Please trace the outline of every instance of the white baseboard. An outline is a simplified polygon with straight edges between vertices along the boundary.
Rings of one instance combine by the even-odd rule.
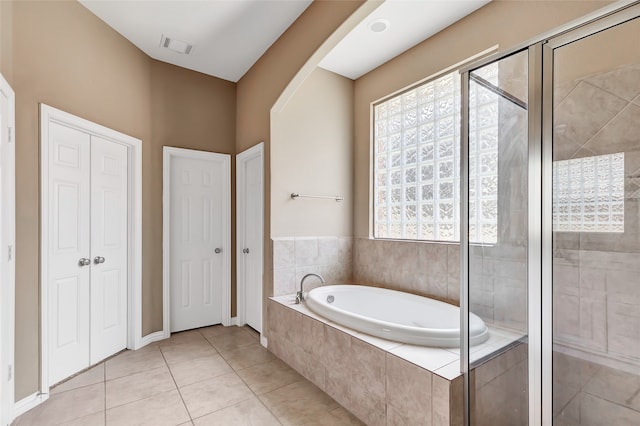
[[[14,404],[13,415],[14,419],[34,408],[48,399],[50,395],[37,392],[18,401]]]
[[[236,317],[231,317],[229,322],[229,326],[237,326],[238,324],[238,318]]]
[[[140,341],[140,345],[136,348],[134,349],[139,349],[151,343],[169,338],[170,337],[170,333],[163,330],[164,331],[160,331],[152,333],[142,337]]]
[[[267,348],[268,346],[268,340],[265,336],[261,335],[260,338],[260,342],[263,347]]]

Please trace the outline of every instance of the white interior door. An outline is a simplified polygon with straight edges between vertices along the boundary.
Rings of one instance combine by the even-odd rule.
[[[49,262],[47,282],[49,294],[49,356],[51,368],[49,374],[49,383],[55,383],[89,366],[90,346],[90,233],[90,135],[86,133],[55,123],[49,123],[49,141],[50,145],[48,162],[49,176],[49,209],[48,213],[50,234],[49,243]]]
[[[49,303],[49,383],[53,384],[125,348],[127,341],[128,239],[128,150],[125,146],[51,121],[48,130],[50,147],[48,159],[49,187],[49,230],[48,276],[44,285],[48,285]]]
[[[169,210],[170,254],[170,328],[172,332],[223,323],[223,287],[228,286],[230,257],[227,252],[230,248],[229,233],[230,222],[228,208],[229,156],[188,150],[174,150],[183,153],[170,156],[169,178],[170,182]]]
[[[126,146],[94,136],[91,139],[91,309],[91,350],[90,363],[94,364],[125,348],[127,343],[128,236],[128,150]]]
[[[15,113],[15,94],[4,78],[0,74],[0,425],[10,424],[13,418],[14,390],[13,368],[14,354],[14,317],[15,271],[15,138],[13,133]]]
[[[239,250],[238,259],[238,265],[239,297],[241,297],[244,310],[244,322],[261,333],[262,325],[263,248],[263,146],[262,143],[238,155],[237,162],[237,202],[238,246]]]

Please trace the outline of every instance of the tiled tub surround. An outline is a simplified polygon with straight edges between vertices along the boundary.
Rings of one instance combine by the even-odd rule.
[[[397,425],[401,424],[432,425],[453,425],[462,424],[462,378],[459,372],[459,349],[446,349],[422,347],[394,342],[370,336],[339,325],[323,318],[310,311],[304,304],[295,305],[293,295],[270,298],[267,308],[267,323],[269,331],[269,344],[268,349],[358,417],[368,425]],[[492,330],[490,339],[484,344],[472,348],[477,357],[493,352],[511,342],[516,336],[507,332]]]
[[[449,302],[457,305],[459,301],[460,289],[460,269],[459,244],[447,243],[384,240],[376,240],[365,238],[354,238],[353,270],[353,281],[360,283],[403,291]]]
[[[353,276],[352,272],[353,264],[353,238],[349,237],[289,237],[272,239],[273,267],[273,274],[274,296],[285,295],[295,293],[303,276],[308,273],[317,273],[322,275],[327,282],[338,283],[351,283]],[[311,279],[305,282],[305,292],[321,284],[318,280]]]

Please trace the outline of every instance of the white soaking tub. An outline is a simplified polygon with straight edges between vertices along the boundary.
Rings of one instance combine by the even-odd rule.
[[[432,347],[460,347],[460,311],[457,306],[424,297],[398,291],[360,285],[328,285],[313,289],[304,298],[309,309],[322,316],[341,325],[378,337],[399,342]],[[484,343],[489,337],[488,329],[482,319],[471,312],[470,317],[470,345]]]

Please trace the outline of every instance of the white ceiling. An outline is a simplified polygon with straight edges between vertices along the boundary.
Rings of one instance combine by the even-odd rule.
[[[310,4],[312,0],[170,0],[166,1],[148,0],[79,0],[83,5],[152,58],[234,82],[238,81],[262,55]],[[160,47],[162,35],[192,44],[193,48],[188,56]]]
[[[79,0],[83,5],[152,58],[234,82],[238,81],[261,56],[310,4],[313,0]],[[386,0],[340,42],[319,65],[324,68],[352,79],[356,79],[486,4],[491,0]],[[161,47],[162,35],[194,45],[189,55],[181,54]],[[369,28],[372,22],[381,18],[391,22],[386,32],[374,33]]]
[[[352,79],[356,79],[386,62],[476,10],[491,0],[387,0],[375,10],[342,40],[320,63],[320,67]],[[370,24],[379,19],[386,19],[390,24],[387,30],[380,33],[376,33],[370,30]]]

